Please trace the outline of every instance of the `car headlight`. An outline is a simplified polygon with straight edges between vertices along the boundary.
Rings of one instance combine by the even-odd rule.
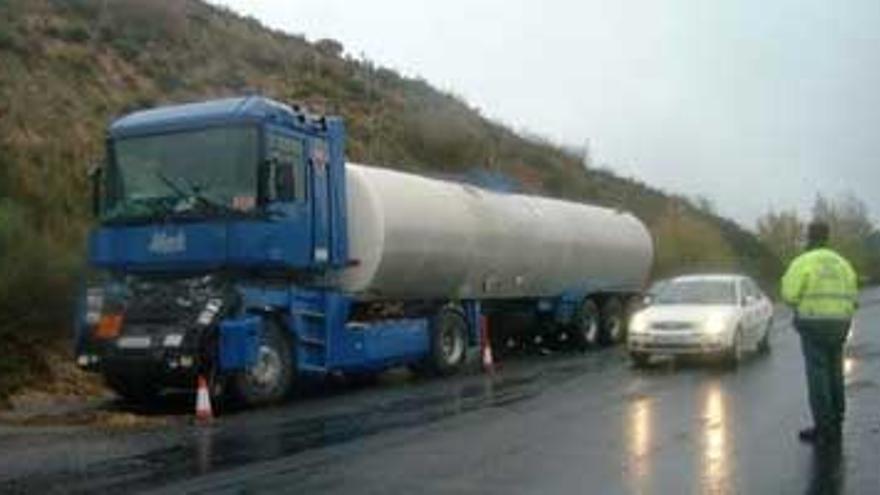
[[[85,319],[86,323],[93,326],[98,324],[103,312],[105,300],[105,291],[103,287],[89,287],[86,292],[86,298]]]
[[[637,334],[644,333],[647,329],[647,319],[643,312],[638,312],[632,316],[629,325],[629,334]]]
[[[706,321],[704,328],[705,333],[712,335],[719,335],[723,333],[727,328],[728,320],[725,315],[718,314],[714,314],[709,317]]]

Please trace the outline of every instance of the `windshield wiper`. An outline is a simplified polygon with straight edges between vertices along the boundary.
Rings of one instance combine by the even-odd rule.
[[[159,170],[155,170],[155,175],[167,186],[181,199],[188,199],[187,193],[181,189],[178,185]]]
[[[167,198],[150,198],[148,199],[128,200],[117,204],[108,212],[103,215],[101,221],[108,224],[117,224],[142,223],[156,217],[167,217],[173,213],[173,206],[167,202]]]
[[[179,180],[183,182],[188,191],[186,191],[178,184],[173,180],[157,170],[156,175],[164,183],[183,201],[188,202],[195,199],[196,204],[200,204],[209,208],[213,213],[238,216],[251,216],[246,213],[211,198],[203,193],[204,188],[197,184],[193,183],[184,177],[179,177]],[[175,207],[174,211],[179,211]]]

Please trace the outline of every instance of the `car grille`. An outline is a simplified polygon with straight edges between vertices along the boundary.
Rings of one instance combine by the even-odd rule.
[[[657,330],[690,330],[696,328],[696,324],[694,322],[674,321],[663,321],[652,323],[651,328]]]

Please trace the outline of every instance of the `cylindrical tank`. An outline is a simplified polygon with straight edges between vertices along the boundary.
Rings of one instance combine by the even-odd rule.
[[[495,192],[461,183],[433,179],[386,169],[349,163],[346,167],[349,255],[357,263],[338,274],[334,284],[361,300],[384,299],[523,298],[557,296],[568,290],[638,290],[647,276],[652,260],[652,240],[644,225],[631,214],[584,204],[527,195]]]

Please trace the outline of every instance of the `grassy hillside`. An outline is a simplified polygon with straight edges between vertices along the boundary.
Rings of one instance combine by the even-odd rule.
[[[3,370],[20,366],[11,360],[36,339],[54,339],[67,336],[71,297],[82,261],[83,233],[89,227],[87,165],[101,157],[103,130],[108,120],[126,111],[164,103],[256,92],[282,100],[304,102],[315,109],[344,115],[349,131],[348,156],[354,160],[431,173],[454,174],[481,168],[514,179],[526,191],[593,202],[632,210],[650,226],[657,242],[657,275],[696,269],[744,269],[772,281],[779,269],[778,262],[754,237],[731,222],[694,207],[690,202],[607,172],[585,168],[579,159],[559,148],[514,134],[510,129],[486,119],[460,99],[436,90],[422,80],[404,78],[390,70],[341,56],[343,47],[330,39],[311,44],[302,38],[268,30],[257,22],[194,0],[0,0],[0,271],[0,343],[0,377],[11,376]]]

